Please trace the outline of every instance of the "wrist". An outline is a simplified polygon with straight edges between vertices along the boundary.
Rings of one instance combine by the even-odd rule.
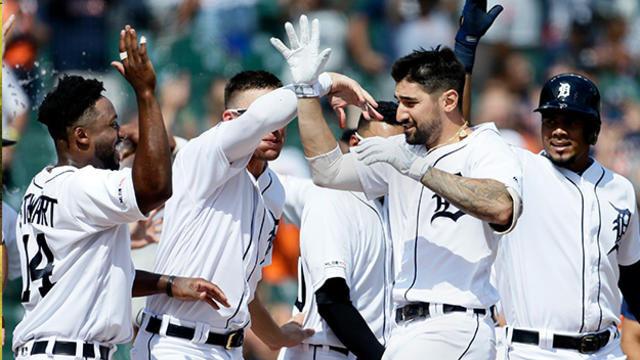
[[[321,87],[319,83],[309,84],[299,83],[301,84],[293,84],[292,87],[295,93],[298,98],[316,98],[321,96]]]
[[[134,90],[137,98],[139,99],[146,100],[151,100],[149,99],[155,98],[155,89],[150,88],[146,88],[148,89]]]
[[[333,84],[333,82],[331,76],[328,72],[324,72],[319,75],[318,79],[318,83],[320,87],[320,96],[326,96],[330,91]]]
[[[468,75],[472,73],[473,66],[475,59],[475,53],[477,45],[477,41],[476,43],[463,42],[456,37],[454,49],[455,54],[458,59],[464,64],[465,71]]]
[[[426,159],[421,157],[417,157],[412,163],[406,174],[408,176],[421,183],[421,181],[425,174],[431,167],[431,162]]]
[[[174,281],[176,277],[175,275],[171,275],[168,279],[166,284],[165,289],[166,294],[170,297],[173,297],[173,292],[172,288]]]

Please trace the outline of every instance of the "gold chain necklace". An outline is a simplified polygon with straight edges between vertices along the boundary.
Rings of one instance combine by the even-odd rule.
[[[460,141],[467,137],[469,134],[466,129],[469,129],[467,120],[465,121],[463,125],[457,130],[455,134],[443,143],[436,146],[430,149],[428,149],[427,153],[424,155],[428,154],[441,147],[451,144],[453,140],[457,138],[457,141]]]

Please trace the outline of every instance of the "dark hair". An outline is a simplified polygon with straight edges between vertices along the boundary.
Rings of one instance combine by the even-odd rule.
[[[56,88],[47,94],[39,108],[38,113],[38,121],[46,125],[50,134],[54,140],[67,140],[67,128],[73,126],[86,111],[92,108],[100,97],[104,89],[102,82],[94,79],[86,79],[80,76],[70,75],[66,75],[60,79]]]
[[[261,70],[247,70],[236,74],[226,83],[224,93],[224,104],[227,109],[232,98],[237,92],[238,92],[250,89],[275,89],[283,86],[280,80],[274,74]]]
[[[420,84],[427,93],[452,89],[457,91],[459,96],[458,103],[458,107],[461,108],[465,78],[465,72],[463,64],[458,60],[451,48],[438,46],[434,49],[430,50],[419,49],[410,54],[399,59],[394,62],[391,73],[395,81],[399,82],[405,79],[410,82],[414,82]]]
[[[341,135],[340,140],[340,141],[344,142],[348,144],[352,135],[355,134],[356,130],[357,129],[346,129],[346,131],[345,129]]]
[[[358,123],[357,130],[361,132],[368,128],[371,121],[377,121],[384,122],[391,125],[401,125],[396,121],[396,116],[398,105],[396,102],[388,101],[377,101],[378,105],[377,111],[383,116],[383,120],[378,120],[377,118],[371,117],[372,120],[366,120],[361,113]]]

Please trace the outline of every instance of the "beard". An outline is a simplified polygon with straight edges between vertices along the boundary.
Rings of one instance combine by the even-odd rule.
[[[413,133],[409,134],[405,133],[405,138],[407,143],[411,145],[424,145],[428,147],[428,145],[436,141],[440,135],[442,131],[442,125],[440,121],[431,121],[430,123],[421,125],[416,124]]]
[[[96,144],[95,152],[95,156],[101,161],[105,169],[114,170],[119,170],[119,161],[116,157],[116,152],[113,146],[105,144]]]

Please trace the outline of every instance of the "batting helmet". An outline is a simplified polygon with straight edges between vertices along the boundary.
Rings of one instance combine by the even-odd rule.
[[[586,115],[594,122],[590,122],[592,126],[589,142],[595,144],[600,127],[601,122],[600,117],[600,95],[598,90],[594,83],[582,76],[577,74],[561,74],[553,77],[546,82],[541,91],[539,106],[534,111],[543,113],[549,111],[562,111],[573,112]]]

